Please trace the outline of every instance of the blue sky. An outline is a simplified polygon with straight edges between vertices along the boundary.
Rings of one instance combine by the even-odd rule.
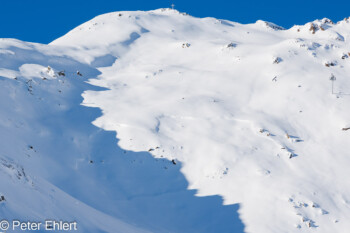
[[[36,42],[47,43],[63,35],[75,27],[100,14],[114,11],[127,10],[149,10],[166,7],[170,7],[171,3],[176,4],[175,8],[182,12],[186,12],[193,16],[202,17],[209,16],[222,19],[226,19],[242,23],[252,23],[259,19],[269,21],[288,28],[296,24],[304,24],[315,19],[327,17],[334,21],[338,21],[346,17],[350,16],[350,0],[327,1],[323,0],[317,1],[309,0],[292,0],[285,1],[267,0],[263,1],[249,0],[232,1],[218,0],[211,1],[205,0],[201,1],[179,0],[126,0],[122,1],[116,0],[100,0],[96,1],[86,0],[0,0],[0,38],[16,38],[27,41]]]

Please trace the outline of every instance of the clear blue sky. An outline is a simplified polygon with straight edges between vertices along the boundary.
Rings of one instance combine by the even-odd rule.
[[[129,10],[151,10],[170,6],[172,2],[176,5],[175,8],[182,12],[186,12],[193,16],[202,17],[209,16],[222,19],[226,19],[242,23],[252,23],[259,19],[270,21],[287,28],[297,24],[304,24],[315,19],[327,17],[334,21],[338,21],[346,17],[350,16],[350,0],[339,0],[335,1],[329,0],[321,0],[317,1],[309,0],[267,0],[263,1],[251,0],[242,0],[238,1],[232,0],[205,0],[201,1],[179,0],[98,0],[94,1],[90,0],[0,0],[0,38],[16,38],[27,41],[36,42],[47,43],[63,35],[75,27],[100,14],[114,11]]]

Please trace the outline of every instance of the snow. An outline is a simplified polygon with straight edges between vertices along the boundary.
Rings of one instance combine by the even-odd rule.
[[[350,26],[348,19],[334,24],[326,18],[285,30],[277,25],[262,21],[247,25],[211,18],[195,18],[168,8],[146,12],[115,12],[99,16],[85,23],[48,45],[37,44],[8,39],[0,40],[1,111],[0,120],[0,171],[5,179],[1,179],[0,192],[7,200],[0,204],[1,217],[18,219],[20,217],[77,219],[80,232],[132,232],[346,232],[349,227],[350,210],[349,155],[349,131],[341,129],[349,127],[350,76],[349,51]],[[336,76],[333,95],[331,75]],[[58,74],[64,70],[65,76]]]

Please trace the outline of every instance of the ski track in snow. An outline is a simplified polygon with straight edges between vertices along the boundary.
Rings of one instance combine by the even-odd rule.
[[[349,156],[350,122],[349,115],[350,87],[349,76],[350,48],[349,44],[350,28],[348,18],[336,24],[326,19],[320,20],[286,30],[271,23],[260,21],[247,25],[210,18],[195,18],[167,8],[148,12],[117,12],[99,16],[85,23],[48,45],[35,44],[5,39],[0,42],[0,76],[4,92],[0,93],[2,110],[1,121],[0,171],[10,179],[2,179],[0,192],[7,198],[0,210],[1,216],[16,218],[21,216],[78,218],[84,232],[144,232],[348,232],[350,211]],[[30,206],[19,200],[24,197],[35,197]],[[29,171],[28,178],[24,177],[22,168]],[[330,78],[333,74],[336,78],[333,88]],[[61,70],[65,70],[65,76],[58,75]],[[46,205],[36,205],[42,199]]]

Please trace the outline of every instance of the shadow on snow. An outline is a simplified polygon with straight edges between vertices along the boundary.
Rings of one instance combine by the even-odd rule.
[[[84,133],[75,138],[80,144],[84,143],[88,151],[80,152],[81,158],[76,159],[71,175],[62,170],[63,175],[56,185],[66,192],[93,207],[112,216],[115,216],[152,232],[211,232],[233,232],[238,233],[243,232],[244,227],[237,213],[239,205],[231,205],[223,206],[221,196],[195,197],[196,191],[187,189],[188,183],[180,171],[181,163],[174,165],[171,161],[164,159],[157,159],[147,152],[139,152],[125,151],[118,146],[115,132],[106,131],[94,126],[90,123],[102,114],[99,109],[81,106],[82,98],[75,102],[77,107],[65,115],[65,121],[63,127],[71,128],[73,132]],[[87,188],[91,191],[85,193]],[[62,146],[69,142],[65,141]]]
[[[170,160],[153,158],[149,152],[139,152],[125,151],[118,146],[115,132],[106,131],[94,126],[90,123],[101,115],[101,109],[81,106],[83,99],[80,94],[87,90],[99,91],[103,89],[86,84],[83,77],[58,77],[59,80],[50,80],[34,79],[32,94],[27,93],[26,81],[20,77],[18,80],[2,79],[2,85],[8,85],[8,96],[13,90],[22,88],[13,104],[15,105],[23,101],[32,109],[32,114],[23,113],[22,120],[27,122],[28,132],[33,132],[26,140],[37,149],[40,156],[34,154],[30,158],[26,157],[19,160],[26,161],[26,167],[34,173],[39,166],[41,176],[71,196],[102,212],[131,224],[153,232],[209,233],[218,232],[222,233],[229,232],[240,233],[244,231],[244,225],[240,220],[238,214],[239,205],[223,205],[221,196],[196,197],[196,190],[188,190],[188,183],[180,170],[182,164],[173,165]],[[32,62],[45,66],[49,65],[58,70],[63,69],[67,70],[76,68],[94,77],[98,76],[98,71],[86,65],[78,63],[66,57],[51,57],[49,61],[44,55],[37,53],[35,59],[25,51],[17,48],[16,53],[30,58]],[[14,70],[27,60],[24,58],[15,65],[10,62],[4,66]],[[58,86],[63,89],[58,94],[57,90]]]

